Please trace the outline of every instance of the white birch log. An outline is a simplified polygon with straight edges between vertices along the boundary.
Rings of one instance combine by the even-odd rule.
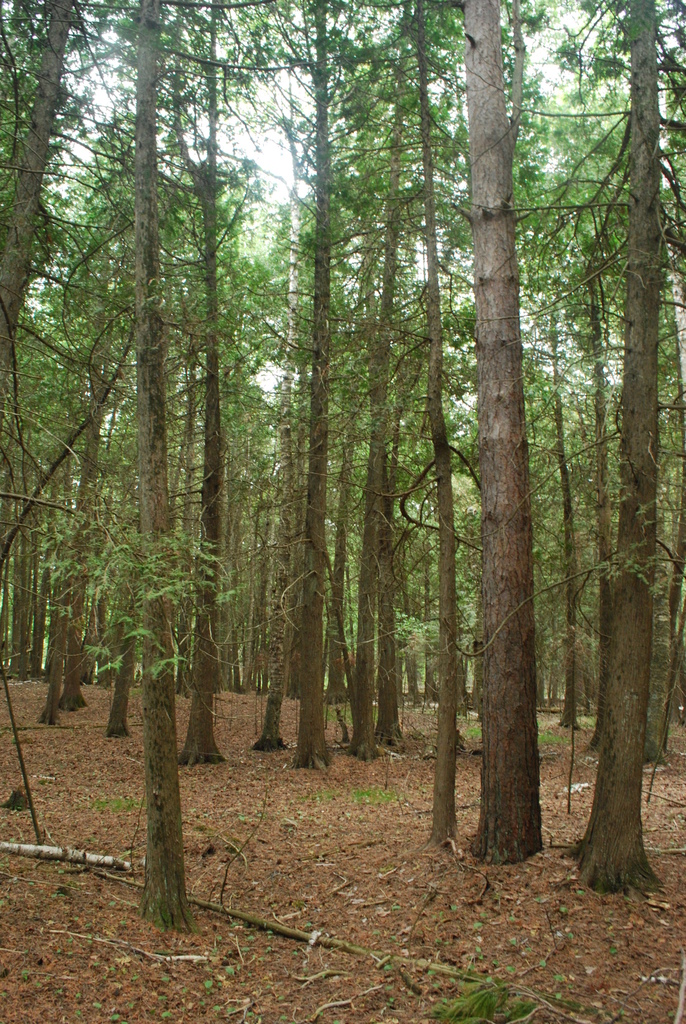
[[[130,862],[107,855],[89,853],[83,850],[28,844],[0,842],[0,853],[16,855],[35,858],[40,860],[61,861],[95,867],[99,867],[128,872],[132,869]]]

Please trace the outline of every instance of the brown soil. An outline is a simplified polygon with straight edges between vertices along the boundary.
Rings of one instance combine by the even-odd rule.
[[[269,755],[249,749],[260,731],[263,702],[258,695],[222,695],[216,733],[225,764],[180,769],[188,888],[195,897],[217,901],[226,875],[224,904],[310,932],[336,936],[384,953],[404,953],[531,986],[551,998],[532,1018],[538,1023],[568,1019],[663,1024],[674,1016],[679,990],[680,949],[686,931],[683,856],[669,851],[686,848],[686,741],[677,730],[668,762],[657,770],[651,803],[643,809],[646,842],[665,889],[655,898],[598,896],[579,886],[575,863],[560,846],[580,838],[590,809],[596,758],[587,750],[590,730],[578,732],[574,783],[589,783],[572,797],[572,815],[566,815],[569,736],[547,715],[539,725],[549,739],[541,747],[545,851],[521,866],[497,867],[475,863],[468,850],[478,821],[480,759],[469,752],[478,742],[470,737],[457,765],[458,838],[453,848],[424,849],[430,830],[433,716],[404,711],[404,747],[372,764],[359,764],[334,746],[339,731],[332,714],[326,735],[335,752],[328,771],[296,771],[290,768],[298,705],[285,701],[283,735],[291,749]],[[428,1021],[435,1004],[460,992],[457,982],[433,973],[293,941],[196,908],[196,935],[160,934],[137,917],[137,890],[77,868],[5,856],[0,858],[0,1024],[40,1022],[243,1021],[373,1024]],[[34,726],[46,695],[42,683],[11,685],[25,755],[40,823],[57,844],[133,858],[140,881],[145,832],[139,696],[132,696],[130,739],[105,739],[109,693],[91,686],[86,692],[88,708],[61,716],[59,728]],[[0,800],[22,784],[5,706],[0,711]],[[34,842],[29,814],[0,809],[0,839]],[[207,961],[157,961],[140,953],[201,954]],[[179,739],[184,737],[189,702],[179,700]],[[578,1000],[578,1010],[562,1000]]]

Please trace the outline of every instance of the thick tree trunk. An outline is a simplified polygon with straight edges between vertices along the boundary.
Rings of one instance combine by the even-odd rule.
[[[0,423],[4,415],[8,398],[17,325],[31,266],[31,252],[35,229],[43,178],[49,155],[49,145],[59,98],[60,82],[63,70],[66,44],[71,25],[73,0],[53,0],[48,33],[43,49],[41,65],[30,125],[20,159],[12,212],[0,267]]]
[[[439,628],[438,679],[439,699],[437,752],[433,796],[433,817],[431,843],[440,844],[455,833],[455,791],[456,721],[458,697],[458,663],[455,570],[456,548],[452,483],[451,454],[443,409],[443,351],[436,222],[427,63],[423,0],[417,0],[417,52],[419,72],[422,151],[424,184],[425,232],[427,264],[426,310],[429,341],[428,395],[427,400],[437,478],[439,533]]]
[[[204,229],[204,259],[207,331],[205,341],[206,375],[203,470],[201,496],[201,554],[199,606],[196,619],[196,651],[192,685],[191,707],[185,745],[179,757],[179,764],[218,763],[225,759],[217,747],[214,735],[214,710],[215,694],[220,688],[220,654],[217,640],[219,621],[218,601],[223,469],[219,384],[217,271],[217,91],[216,70],[213,63],[207,78],[209,101],[209,134],[206,163],[200,167],[192,164],[187,154],[187,164],[192,174],[196,193],[201,203]],[[214,9],[211,14],[210,49],[212,62],[216,61],[216,13]]]
[[[610,574],[610,561],[612,554],[612,508],[608,477],[607,404],[605,370],[602,343],[602,329],[596,288],[592,286],[590,292],[590,310],[594,365],[595,392],[594,397],[595,415],[596,472],[598,548],[597,552],[598,562],[602,566],[599,577],[598,592],[598,687],[596,724],[590,743],[591,749],[598,749],[603,726],[609,666],[609,649],[612,630],[613,601]]]
[[[643,757],[651,655],[654,564],[656,545],[657,415],[657,361],[660,289],[661,285],[659,196],[660,178],[659,149],[660,117],[658,103],[655,10],[653,0],[631,0],[628,9],[628,36],[631,41],[631,137],[629,231],[621,447],[621,491],[617,546],[618,572],[615,585],[613,626],[604,725],[601,737],[598,772],[590,820],[580,848],[580,876],[586,884],[600,891],[615,891],[630,885],[645,890],[658,884],[644,851],[641,820]]]
[[[553,328],[552,345],[554,399],[553,405],[556,430],[557,456],[562,496],[563,528],[564,545],[563,554],[564,559],[566,628],[564,657],[565,679],[564,705],[560,723],[562,727],[576,727],[577,705],[577,676],[578,672],[576,644],[576,601],[577,585],[576,572],[577,568],[576,543],[570,475],[566,457],[562,400],[560,392],[561,382],[558,363],[557,329]]]
[[[513,155],[521,105],[523,44],[517,32],[512,123],[508,119],[505,105],[499,0],[465,0],[465,63],[468,106],[472,197],[471,223],[474,241],[474,283],[477,317],[476,338],[482,515],[484,648],[482,797],[479,830],[474,849],[478,856],[498,862],[517,862],[542,849],[537,736],[531,517],[519,315],[519,279],[516,254],[513,179]]]
[[[330,326],[330,178],[331,172],[328,127],[327,0],[317,0],[315,8],[316,60],[312,70],[316,110],[316,147],[315,162],[316,184],[313,357],[311,383],[310,428],[307,499],[305,522],[303,599],[300,638],[300,677],[301,697],[295,767],[323,767],[329,760],[324,731],[323,696],[323,619],[325,572],[327,466],[328,458],[328,413]]]
[[[138,48],[135,169],[136,317],[140,532],[148,553],[162,555],[168,528],[168,504],[164,330],[160,306],[161,294],[157,208],[156,87],[158,70],[157,47],[160,30],[159,0],[141,0]],[[147,833],[145,884],[140,908],[142,916],[163,928],[190,929],[195,928],[186,897],[181,812],[177,764],[175,696],[171,636],[171,607],[167,598],[158,594],[146,597],[143,610],[143,735],[146,785]]]

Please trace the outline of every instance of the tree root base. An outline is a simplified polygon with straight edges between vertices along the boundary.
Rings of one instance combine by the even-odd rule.
[[[267,752],[275,752],[279,750],[287,749],[287,745],[279,735],[276,740],[269,737],[262,736],[252,745],[252,749],[256,751]]]

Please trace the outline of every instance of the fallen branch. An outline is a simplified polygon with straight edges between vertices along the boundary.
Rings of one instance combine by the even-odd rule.
[[[96,854],[76,849],[17,843],[0,842],[0,853],[4,853],[49,861],[61,861],[94,867],[105,868],[127,872],[131,871],[131,863],[108,855]]]
[[[153,953],[133,945],[123,940],[113,939],[107,939],[85,933],[76,933],[71,931],[59,929],[51,929],[49,934],[65,934],[73,937],[127,949],[137,954],[159,962],[190,962],[194,963],[201,962],[208,963],[208,957],[197,954],[174,955]]]
[[[244,922],[267,932],[326,948],[373,959],[378,967],[390,962],[412,970],[443,975],[458,981],[474,982],[474,972],[463,971],[444,963],[377,951],[315,932],[307,932],[282,925],[275,920],[270,921],[246,912],[188,895],[188,902],[195,906]],[[513,989],[536,1000],[556,1016],[570,1021],[574,1024],[590,1024],[589,1019],[576,1017],[549,1003],[543,995],[532,989],[513,985]],[[336,1006],[349,1005],[352,1001],[384,986],[378,985],[359,993],[348,1000],[320,1007],[309,1021],[314,1021],[323,1010]],[[102,876],[143,890],[143,883],[127,877],[101,872]],[[674,1024],[683,1024],[675,1019]]]

